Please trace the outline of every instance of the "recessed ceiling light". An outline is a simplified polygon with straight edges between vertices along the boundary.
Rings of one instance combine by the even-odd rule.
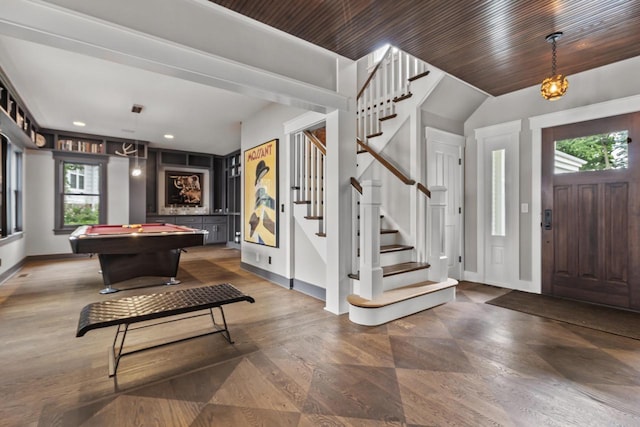
[[[164,137],[166,139],[174,139],[174,135],[170,134],[165,134]]]
[[[80,127],[83,127],[87,125],[83,122],[79,121],[73,121],[73,125]]]

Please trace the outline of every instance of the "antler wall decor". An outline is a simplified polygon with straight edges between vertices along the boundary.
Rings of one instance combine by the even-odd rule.
[[[123,151],[121,152],[117,150],[115,152],[116,155],[119,155],[125,157],[131,156],[135,154],[138,150],[134,146],[132,143],[123,143],[122,145],[122,149]]]

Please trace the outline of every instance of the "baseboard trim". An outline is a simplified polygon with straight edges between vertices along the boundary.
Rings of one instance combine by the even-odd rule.
[[[241,268],[252,273],[257,275],[275,284],[279,285],[288,289],[292,289],[293,284],[292,280],[273,272],[266,270],[260,268],[250,264],[241,261]]]
[[[292,289],[304,294],[320,300],[322,301],[326,301],[326,289],[320,287],[294,278],[293,281],[293,287]]]
[[[0,284],[4,283],[7,280],[20,270],[26,262],[26,258],[23,258],[22,260],[15,264],[4,272],[5,273],[0,274]]]
[[[483,283],[483,279],[479,273],[476,272],[466,271],[467,270],[463,271],[463,280],[473,282],[479,283]]]
[[[63,253],[58,254],[34,255],[25,257],[27,261],[37,261],[56,260],[60,259],[81,258],[89,258],[92,256],[87,254]]]

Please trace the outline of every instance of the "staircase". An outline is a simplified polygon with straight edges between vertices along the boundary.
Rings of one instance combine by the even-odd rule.
[[[356,177],[351,179],[353,189],[352,258],[352,294],[348,296],[350,321],[364,325],[378,325],[454,300],[456,281],[446,277],[447,268],[444,253],[444,188],[429,190],[380,153],[421,105],[445,74],[436,69],[428,70],[426,64],[401,51],[390,48],[374,69],[358,96],[358,166],[359,176],[374,162],[380,164],[408,188],[413,199],[406,206],[417,206],[417,232],[413,235],[402,234],[389,214],[381,215],[381,194],[380,183],[374,180],[363,180],[361,184]],[[297,176],[294,180],[295,220],[312,235],[308,237],[326,262],[326,244],[323,248],[324,226],[324,196],[323,187],[325,144],[316,133],[305,131],[295,135],[294,163]]]

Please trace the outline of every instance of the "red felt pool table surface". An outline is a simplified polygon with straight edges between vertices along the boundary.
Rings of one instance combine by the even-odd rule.
[[[87,236],[118,235],[140,233],[144,234],[163,233],[192,233],[197,231],[197,230],[179,225],[154,223],[148,224],[138,224],[116,225],[101,225],[89,226],[85,229],[83,231],[82,235]]]

